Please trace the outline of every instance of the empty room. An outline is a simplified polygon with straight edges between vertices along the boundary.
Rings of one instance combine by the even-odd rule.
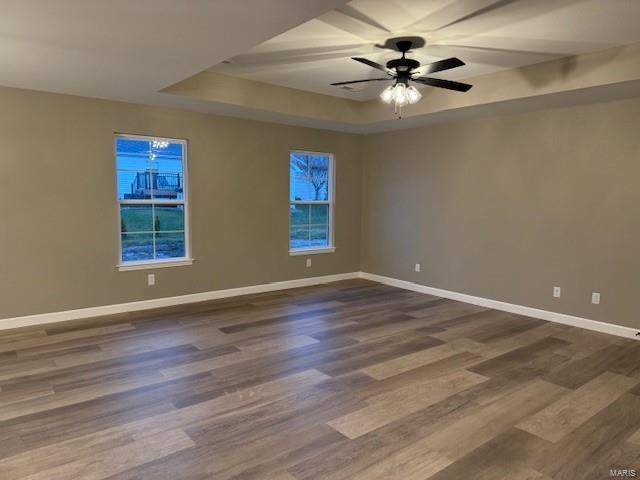
[[[0,0],[0,480],[590,480],[640,477],[640,129],[640,0]]]

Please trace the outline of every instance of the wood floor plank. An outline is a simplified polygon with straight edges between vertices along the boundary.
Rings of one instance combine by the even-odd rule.
[[[554,351],[562,347],[567,345],[568,342],[551,337],[548,337],[508,352],[471,367],[470,370],[481,375],[492,377],[503,374],[515,368],[523,368],[530,369],[540,374],[544,373],[558,364],[562,364],[568,358],[554,357]]]
[[[330,375],[334,376],[366,368],[366,367],[380,363],[398,356],[417,352],[425,350],[441,344],[441,342],[428,336],[398,334],[392,337],[385,337],[382,340],[365,342],[361,343],[362,348],[357,351],[355,347],[349,350],[353,353],[343,358],[333,359],[323,363],[318,369]]]
[[[3,480],[17,480],[26,476],[42,474],[42,472],[51,471],[76,459],[90,456],[97,451],[107,451],[134,442],[133,438],[125,432],[106,431],[82,437],[81,441],[74,440],[32,450],[0,460],[0,470]]]
[[[634,444],[640,446],[640,429],[628,438],[628,440],[629,442]]]
[[[456,461],[449,464],[435,474],[427,478],[431,480],[445,480],[459,478],[478,480],[501,480],[507,478],[515,478],[525,480],[552,480],[551,478],[529,466],[526,462],[526,450],[513,433],[514,429],[508,429],[465,455]]]
[[[430,324],[446,330],[433,336],[448,341],[458,338],[470,338],[474,336],[482,334],[488,328],[499,327],[511,324],[517,317],[510,313],[480,308],[473,310],[462,310],[463,315],[452,315],[445,317],[437,315],[431,317]]]
[[[606,372],[564,396],[557,401],[517,425],[517,427],[551,442],[556,442],[574,430],[598,412],[612,403],[623,394],[638,384],[638,380],[608,372]]]
[[[298,480],[307,480],[320,478],[324,480],[347,480],[369,467],[383,461],[395,452],[412,445],[434,432],[444,428],[449,423],[463,417],[474,409],[474,404],[454,395],[445,400],[367,434],[357,438],[338,448],[331,449],[288,469]]]
[[[563,326],[555,324],[548,324],[560,327],[564,327],[563,331],[553,335],[556,337],[565,340],[578,347],[580,351],[579,353],[584,355],[593,353],[605,347],[612,345],[622,345],[629,342],[620,337],[583,329],[578,329],[567,326]]]
[[[421,444],[416,447],[410,447],[393,453],[383,460],[372,465],[354,474],[350,480],[424,480],[430,478],[435,474],[450,465],[451,461],[440,453],[432,451],[425,451]]]
[[[577,388],[605,372],[610,370],[616,366],[626,355],[633,354],[638,346],[633,342],[628,342],[621,345],[613,344],[596,351],[586,357],[580,357],[564,364],[552,370],[546,374],[544,378],[551,382],[573,389]]]
[[[487,308],[452,300],[448,300],[435,303],[431,302],[426,307],[415,309],[407,309],[405,312],[417,318],[428,319],[437,319],[438,322],[442,322],[479,312],[486,311]]]
[[[13,342],[6,342],[0,343],[0,352],[17,351],[19,356],[28,356],[31,352],[53,351],[67,348],[71,345],[83,344],[99,336],[106,336],[124,332],[130,332],[135,329],[129,324],[125,323],[104,327],[89,328],[58,335],[53,336],[47,335],[39,335],[34,338],[23,339]]]
[[[393,391],[374,396],[367,400],[368,406],[362,409],[330,421],[329,425],[347,437],[353,439],[365,434],[380,427],[416,412],[480,383],[484,382],[488,378],[462,370],[424,382],[413,383]]]
[[[423,350],[382,362],[362,369],[362,372],[370,376],[379,380],[383,380],[390,377],[452,356],[458,353],[462,353],[463,350],[454,347],[450,344],[444,344]]]
[[[316,340],[306,335],[296,335],[266,340],[263,344],[258,343],[238,344],[238,350],[225,355],[212,357],[185,363],[174,367],[165,368],[160,370],[161,374],[168,379],[174,379],[205,372],[224,367],[244,362],[256,360],[261,358],[268,354],[286,351],[320,343]]]
[[[292,475],[285,471],[279,471],[281,472],[276,472],[264,477],[264,480],[297,480]]]
[[[47,382],[28,382],[15,385],[5,385],[0,391],[0,407],[14,403],[17,403],[54,394],[55,393],[52,386]]]
[[[426,441],[434,449],[449,458],[455,461],[502,432],[513,426],[518,422],[548,405],[565,393],[566,389],[541,380],[535,380],[483,407],[476,412],[453,423],[446,428],[431,435]]]
[[[101,480],[118,473],[156,459],[166,457],[176,452],[195,446],[193,442],[182,430],[173,430],[160,435],[131,443],[95,454],[49,469],[39,471],[24,478],[24,480]]]
[[[519,442],[527,455],[522,458],[533,468],[554,479],[561,480],[609,478],[609,468],[614,465],[625,466],[616,462],[625,457],[629,458],[640,455],[640,448],[625,441],[640,427],[640,397],[626,393],[610,405],[592,417],[571,433],[554,443],[544,441],[538,437],[517,429],[521,434],[511,440]]]
[[[67,407],[84,402],[98,399],[102,397],[128,391],[161,383],[167,380],[158,374],[150,374],[143,378],[136,378],[132,380],[119,380],[94,386],[83,387],[68,391],[54,394],[55,395],[34,398],[25,401],[4,406],[0,411],[0,422],[20,417],[32,415],[41,412]]]
[[[320,341],[307,335],[293,335],[291,336],[278,336],[274,338],[255,338],[237,342],[235,345],[242,351],[253,352],[257,354],[266,354],[280,351],[314,344]]]
[[[445,358],[387,378],[373,383],[367,386],[364,393],[368,398],[385,393],[390,392],[414,383],[418,383],[441,377],[466,368],[484,361],[484,358],[468,352],[462,352]]]
[[[566,340],[557,334],[565,332],[568,326],[550,323],[544,323],[527,329],[522,332],[507,336],[502,336],[489,340],[487,346],[497,352],[506,353],[552,336],[557,339]]]

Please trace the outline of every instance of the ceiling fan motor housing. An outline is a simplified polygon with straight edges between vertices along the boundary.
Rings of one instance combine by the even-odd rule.
[[[386,67],[391,70],[395,70],[399,75],[405,72],[408,76],[411,71],[416,69],[420,67],[420,62],[413,59],[409,59],[402,57],[404,58],[395,59],[391,60],[386,63]]]
[[[388,69],[392,69],[396,71],[397,83],[402,83],[407,84],[411,77],[411,72],[418,68],[420,66],[420,62],[410,59],[403,58],[399,59],[395,59],[387,62],[386,66]]]
[[[420,62],[413,59],[406,59],[405,54],[411,49],[413,42],[409,40],[401,40],[396,42],[396,46],[398,51],[402,52],[402,58],[390,60],[386,63],[386,67],[391,70],[395,70],[397,75],[398,82],[407,84],[412,71],[420,67]]]

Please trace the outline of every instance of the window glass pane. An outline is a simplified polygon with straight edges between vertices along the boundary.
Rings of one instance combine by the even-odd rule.
[[[327,201],[329,197],[330,159],[328,155],[316,154],[307,154],[296,152],[291,152],[290,157],[290,201]]]
[[[181,258],[185,257],[185,237],[184,232],[168,232],[164,233],[155,233],[156,243],[156,257],[160,259],[173,258]]]
[[[323,205],[310,205],[310,238],[311,246],[316,247],[325,247],[329,245],[329,206],[325,204]]]
[[[148,139],[137,139],[121,137],[117,137],[116,142],[116,169],[138,169],[141,164],[145,165],[149,158],[150,153],[150,144]]]
[[[125,233],[121,235],[122,261],[124,262],[148,260],[152,260],[154,258],[153,251],[153,234],[147,233]]]
[[[310,210],[309,205],[291,204],[290,207],[290,225],[309,225],[309,220]]]
[[[130,200],[151,199],[151,190],[148,182],[149,176],[148,172],[144,170],[137,171],[119,170],[117,173],[117,198],[120,200]]]
[[[155,205],[155,216],[154,231],[177,231],[184,230],[184,207],[181,205]]]
[[[151,165],[150,170],[151,173],[150,180],[153,186],[152,192],[154,198],[168,200],[182,200],[184,197],[184,188],[181,162],[176,162],[172,160],[162,161],[155,160],[149,164]]]
[[[175,200],[184,200],[184,179],[183,144],[163,140],[137,139],[119,137],[116,141],[116,161],[118,181],[118,199],[146,199],[151,198]]]
[[[310,231],[308,225],[299,225],[295,226],[291,226],[290,233],[290,249],[296,249],[307,248],[311,246],[310,237]]]
[[[121,233],[148,232],[153,232],[153,224],[152,205],[127,205],[125,204],[120,206],[121,229]]]
[[[325,204],[318,205],[310,205],[310,223],[313,225],[327,225],[329,221],[329,205]]]
[[[328,225],[312,225],[310,228],[310,247],[325,247],[329,246],[329,232]]]
[[[140,167],[147,168],[149,155],[141,155],[119,154],[117,158],[117,170],[132,170],[134,171],[140,169]]]

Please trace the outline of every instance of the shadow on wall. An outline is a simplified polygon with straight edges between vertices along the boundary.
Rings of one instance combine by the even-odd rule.
[[[521,77],[530,85],[536,88],[542,88],[557,81],[557,79],[561,79],[566,80],[580,68],[583,77],[596,70],[601,70],[608,65],[612,63],[620,54],[620,49],[610,49],[608,54],[605,53],[597,58],[591,57],[589,63],[579,63],[579,57],[574,55],[562,58],[549,62],[550,70],[542,70],[538,68],[533,68],[523,67],[516,70]]]

